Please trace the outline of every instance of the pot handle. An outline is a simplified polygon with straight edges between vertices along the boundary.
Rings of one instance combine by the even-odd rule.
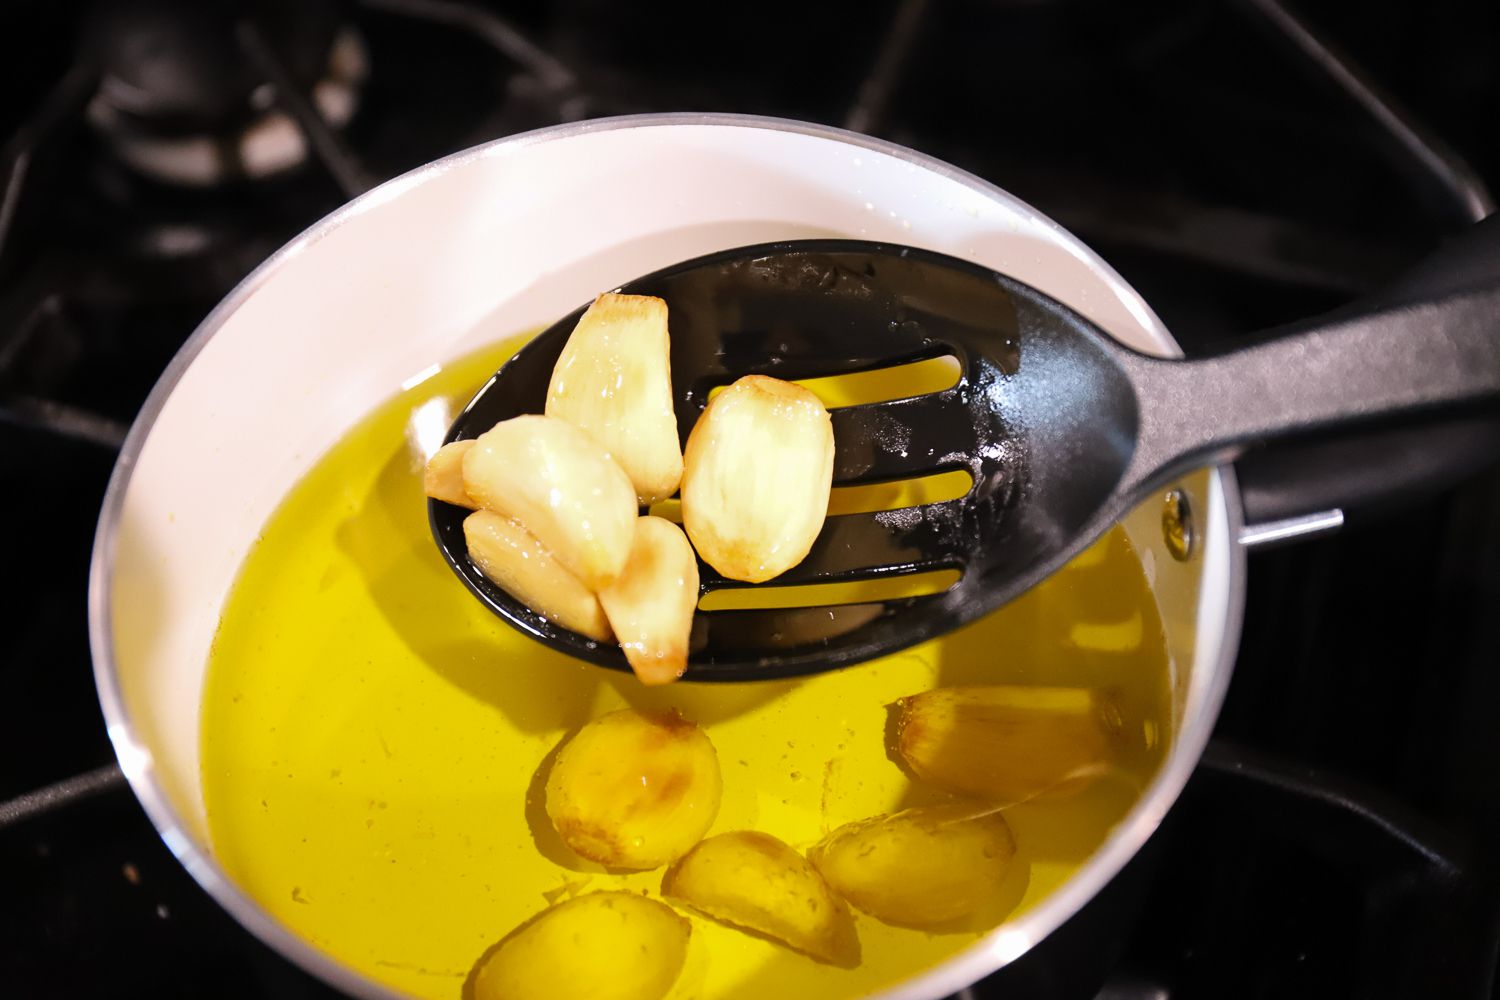
[[[1235,463],[1248,527],[1241,536],[1252,544],[1290,540],[1333,529],[1345,522],[1377,518],[1428,499],[1500,462],[1500,414],[1476,414],[1459,417],[1436,418],[1397,428],[1348,433],[1318,440],[1282,442],[1245,453]],[[1365,311],[1373,307],[1442,297],[1500,277],[1500,217],[1492,217],[1459,234],[1378,293],[1335,313]]]

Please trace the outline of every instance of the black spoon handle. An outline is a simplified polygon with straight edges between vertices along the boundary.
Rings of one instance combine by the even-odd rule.
[[[1500,403],[1500,272],[1476,283],[1424,301],[1383,304],[1367,310],[1346,310],[1272,341],[1220,356],[1190,361],[1169,361],[1130,354],[1123,362],[1135,388],[1140,409],[1138,446],[1121,485],[1130,494],[1149,489],[1188,466],[1231,456],[1246,444],[1377,418],[1411,415],[1427,410]]]
[[[1247,522],[1251,525],[1339,508],[1350,522],[1385,515],[1439,494],[1500,461],[1500,412],[1498,408],[1380,427],[1355,428],[1329,436],[1279,442],[1270,448],[1250,450],[1235,463]],[[1455,290],[1482,285],[1491,275],[1500,274],[1500,217],[1492,217],[1449,238],[1380,292],[1378,299],[1367,298],[1356,305],[1368,312],[1374,303],[1431,300]]]

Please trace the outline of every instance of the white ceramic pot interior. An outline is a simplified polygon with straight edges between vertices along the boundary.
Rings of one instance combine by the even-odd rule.
[[[386,184],[320,223],[261,267],[210,316],[163,378],[133,429],[103,511],[91,589],[94,653],[104,711],[122,766],[169,844],[199,880],[250,928],[345,989],[376,996],[382,992],[297,943],[225,880],[208,841],[198,769],[199,710],[204,667],[224,596],[263,523],[300,475],[362,415],[433,366],[493,340],[550,322],[604,289],[673,262],[722,248],[779,239],[836,236],[900,242],[972,259],[1026,281],[1074,307],[1126,343],[1157,354],[1176,351],[1157,318],[1109,267],[1058,226],[989,184],[906,150],[829,129],[758,120],[696,116],[605,121],[547,130],[474,149]],[[1198,554],[1186,563],[1173,560],[1162,544],[1159,498],[1145,504],[1127,524],[1158,594],[1176,676],[1177,748],[1148,794],[1071,884],[944,967],[907,984],[910,994],[937,995],[957,988],[1028,948],[1103,884],[1144,840],[1179,791],[1217,713],[1238,618],[1231,484],[1215,471],[1189,478],[1198,529]]]

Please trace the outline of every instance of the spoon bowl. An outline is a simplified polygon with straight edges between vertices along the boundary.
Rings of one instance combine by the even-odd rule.
[[[964,260],[901,245],[818,239],[727,250],[669,267],[621,286],[623,293],[658,296],[668,302],[676,418],[684,440],[715,389],[749,373],[793,380],[857,373],[951,355],[959,365],[958,382],[941,392],[833,409],[834,487],[893,482],[953,470],[967,471],[973,484],[963,497],[903,509],[830,516],[805,560],[764,586],[846,583],[942,570],[958,571],[957,581],[938,594],[828,605],[826,591],[798,607],[703,611],[696,616],[687,680],[768,679],[822,671],[885,655],[956,628],[1019,596],[1062,566],[1156,487],[1192,465],[1227,457],[1248,442],[1370,417],[1434,407],[1494,402],[1500,392],[1497,282],[1434,302],[1386,304],[1306,327],[1234,354],[1192,362],[1151,358],[1126,348],[1069,308],[1019,281]],[[497,372],[456,418],[447,440],[473,439],[501,420],[543,410],[550,374],[582,308],[537,335]],[[466,556],[462,509],[433,499],[429,513],[434,537],[451,567],[478,598],[509,623],[548,644],[601,666],[629,670],[619,649],[558,627],[521,604],[483,576]],[[746,587],[700,564],[702,593]]]

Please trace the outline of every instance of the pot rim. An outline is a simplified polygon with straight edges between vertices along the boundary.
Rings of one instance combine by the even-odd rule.
[[[551,126],[490,141],[424,164],[379,185],[318,220],[256,267],[223,298],[185,341],[156,382],[130,428],[105,490],[91,556],[88,596],[89,636],[96,688],[109,737],[123,773],[165,845],[201,887],[242,926],[297,965],[347,994],[377,1000],[400,998],[400,993],[356,972],[291,932],[230,880],[207,849],[194,841],[156,776],[151,750],[135,737],[135,727],[123,699],[112,643],[111,587],[115,539],[134,466],[162,410],[184,373],[225,322],[291,258],[355,217],[456,166],[506,150],[598,132],[669,126],[714,126],[796,133],[881,153],[962,184],[989,199],[1025,210],[1056,233],[1069,250],[1094,268],[1136,318],[1180,355],[1175,341],[1145,300],[1107,263],[1069,231],[999,187],[953,165],[895,143],[827,125],[757,115],[670,112],[612,117]],[[955,993],[1028,952],[1093,898],[1143,846],[1182,791],[1204,749],[1225,697],[1238,646],[1245,592],[1245,551],[1237,542],[1243,513],[1232,467],[1225,464],[1210,471],[1228,522],[1227,604],[1214,671],[1192,717],[1185,718],[1164,763],[1132,809],[1071,879],[1015,922],[1001,926],[951,958],[877,993],[877,997],[937,997]]]

